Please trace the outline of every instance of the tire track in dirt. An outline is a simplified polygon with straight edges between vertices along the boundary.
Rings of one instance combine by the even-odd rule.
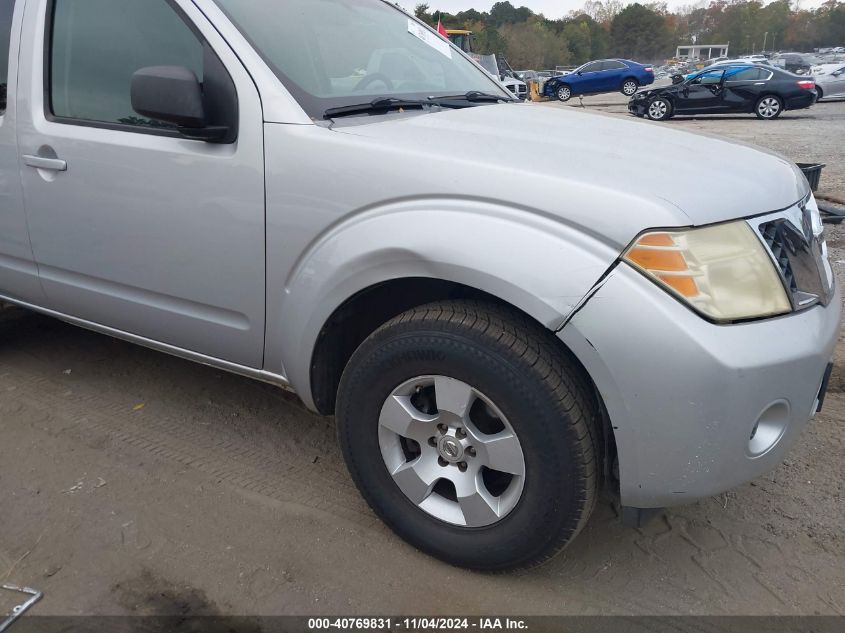
[[[37,419],[53,418],[51,424],[65,430],[77,426],[106,436],[112,440],[197,470],[236,487],[280,501],[296,503],[337,516],[365,528],[373,528],[381,525],[363,502],[340,464],[334,458],[314,460],[313,450],[303,451],[301,445],[286,439],[281,425],[275,442],[270,445],[238,434],[230,428],[214,424],[203,426],[160,415],[152,415],[96,393],[68,389],[66,385],[0,362],[0,391],[5,415],[21,415],[20,406],[39,414]],[[329,445],[334,445],[334,437],[324,438]],[[5,402],[12,393],[15,401]]]

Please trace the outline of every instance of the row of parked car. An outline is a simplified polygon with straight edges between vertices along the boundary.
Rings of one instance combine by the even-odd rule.
[[[772,61],[761,55],[754,58],[712,60],[707,67],[682,74],[678,72],[672,74],[672,85],[643,91],[639,89],[654,84],[656,77],[666,78],[666,67],[656,70],[653,66],[624,59],[594,60],[566,73],[557,71],[541,81],[523,71],[524,78],[538,80],[541,94],[565,102],[574,97],[619,91],[630,97],[629,110],[634,115],[660,121],[681,114],[751,113],[762,119],[776,119],[785,111],[810,107],[819,100],[845,98],[845,60],[810,67],[810,73],[799,74],[788,70],[784,54]]]
[[[674,61],[655,68],[656,79],[660,79],[678,74],[686,75],[714,65],[741,62],[747,62],[773,66],[800,75],[806,75],[815,74],[815,69],[822,65],[845,62],[845,47],[824,49],[814,53],[785,52],[752,54],[736,58],[721,57],[705,60]]]

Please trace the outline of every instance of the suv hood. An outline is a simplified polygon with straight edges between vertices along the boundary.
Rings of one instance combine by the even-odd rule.
[[[809,190],[803,175],[789,160],[765,150],[712,137],[672,130],[668,125],[587,113],[573,107],[556,108],[531,104],[502,104],[391,117],[339,119],[332,130],[388,145],[390,153],[413,154],[416,172],[421,158],[450,175],[437,179],[443,194],[459,194],[507,202],[549,213],[623,245],[644,229],[663,226],[702,225],[784,209],[805,197]],[[405,177],[420,180],[422,175],[410,173]]]

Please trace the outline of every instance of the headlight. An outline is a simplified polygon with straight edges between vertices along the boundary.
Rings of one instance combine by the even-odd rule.
[[[716,321],[730,321],[783,314],[791,311],[791,305],[783,285],[763,244],[744,221],[707,227],[676,231],[657,231],[646,233],[636,240],[623,256],[625,260],[658,284],[702,314]]]

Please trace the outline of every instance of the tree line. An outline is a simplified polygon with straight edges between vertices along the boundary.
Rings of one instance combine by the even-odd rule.
[[[488,13],[472,9],[454,14],[437,11],[433,4],[423,3],[416,5],[415,15],[435,26],[439,19],[447,29],[467,29],[473,31],[475,53],[504,55],[514,68],[553,68],[557,65],[576,65],[592,59],[619,57],[658,64],[674,55],[675,46],[696,43],[730,44],[732,55],[781,50],[811,51],[820,47],[845,46],[845,1],[828,0],[818,9],[801,9],[799,4],[792,8],[789,0],[776,0],[767,4],[757,0],[707,0],[672,11],[662,2],[625,4],[622,0],[588,0],[582,9],[574,11],[562,19],[550,20],[524,6],[517,8],[510,1],[496,2]]]

